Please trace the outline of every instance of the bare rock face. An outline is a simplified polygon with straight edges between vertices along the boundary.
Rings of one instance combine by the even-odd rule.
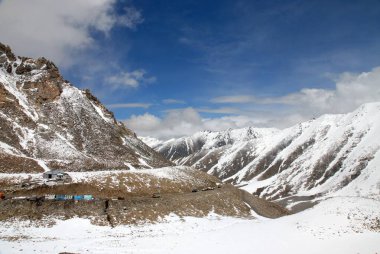
[[[23,57],[16,57],[9,47],[0,43],[0,159],[0,172],[38,172],[49,169],[60,169],[80,171],[99,170],[144,168],[168,166],[173,164],[136,138],[136,134],[114,118],[113,113],[107,110],[95,96],[88,90],[84,91],[76,88],[61,76],[57,67],[51,62],[44,58],[34,59]]]

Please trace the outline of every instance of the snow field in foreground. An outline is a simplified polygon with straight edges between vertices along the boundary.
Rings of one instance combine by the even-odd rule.
[[[376,232],[369,229],[368,224],[380,217],[380,202],[368,199],[348,197],[338,197],[324,201],[315,207],[298,214],[273,220],[267,219],[260,219],[252,220],[237,218],[222,217],[212,213],[207,218],[198,218],[190,217],[180,218],[173,214],[163,219],[161,223],[127,226],[118,226],[114,228],[97,226],[90,224],[89,220],[77,218],[64,221],[58,221],[52,228],[28,226],[26,222],[12,223],[1,223],[0,228],[0,253],[56,253],[64,251],[78,253],[289,253],[293,254],[300,253],[340,253],[344,254],[355,253],[380,253],[380,233],[378,227]]]

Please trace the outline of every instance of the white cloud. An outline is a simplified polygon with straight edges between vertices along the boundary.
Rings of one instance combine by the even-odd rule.
[[[255,122],[253,121],[251,117],[241,115],[239,116],[226,116],[218,118],[204,119],[203,122],[205,129],[214,131],[225,130],[230,128],[234,129],[236,128],[240,128],[250,126],[255,126]]]
[[[192,134],[195,132],[203,130],[210,130],[214,131],[227,129],[230,128],[238,128],[253,125],[253,123],[248,117],[240,116],[229,116],[213,119],[203,119],[197,111],[193,108],[187,108],[168,111],[164,117],[160,118],[151,114],[147,113],[138,116],[134,115],[125,121],[126,125],[134,131],[140,136],[149,136],[163,139],[167,139],[175,137],[187,136]]]
[[[218,97],[211,99],[211,102],[216,103],[244,103],[253,102],[257,99],[253,96],[245,95],[235,95],[233,96],[224,96]]]
[[[147,103],[122,103],[118,104],[112,104],[106,106],[109,108],[143,108],[147,109],[153,104]]]
[[[172,99],[166,99],[162,100],[162,103],[167,104],[185,104],[186,102],[182,100]]]
[[[125,121],[127,125],[141,136],[149,136],[164,139],[183,136],[187,136],[201,130],[221,130],[231,128],[239,128],[248,126],[265,127],[273,127],[284,128],[326,113],[346,113],[352,111],[362,104],[367,102],[380,101],[380,68],[376,68],[369,72],[358,74],[344,73],[336,81],[335,89],[317,89],[307,88],[303,89],[298,92],[285,95],[281,97],[272,97],[258,98],[254,96],[245,96],[219,97],[219,99],[214,99],[212,102],[238,104],[239,107],[211,108],[196,109],[192,108],[170,110],[161,118],[147,113],[140,116],[133,116]],[[233,115],[214,118],[202,118],[199,112],[235,114]]]
[[[208,113],[221,114],[237,114],[242,111],[239,111],[241,110],[231,107],[222,107],[220,108],[198,108],[197,111],[200,112]]]
[[[126,7],[124,15],[118,16],[114,9],[116,0],[68,0],[64,1],[56,0],[4,0],[0,2],[0,23],[1,41],[10,45],[16,54],[25,56],[36,57],[44,56],[52,60],[57,64],[63,66],[71,65],[77,57],[77,53],[94,46],[94,40],[91,35],[91,30],[99,31],[107,35],[115,25],[121,25],[130,28],[134,28],[143,21],[141,13],[132,7]]]
[[[289,94],[279,98],[269,98],[267,103],[279,103],[294,106],[296,112],[300,113],[306,116],[318,115],[326,113],[345,113],[353,110],[362,104],[375,101],[380,101],[380,68],[378,67],[369,72],[365,72],[360,74],[344,73],[337,79],[335,89],[312,89],[306,88],[296,93]]]
[[[159,118],[155,116],[148,113],[144,113],[146,114],[140,115],[138,116],[134,115],[125,122],[128,126],[128,127],[142,135],[146,135],[146,133],[149,133],[156,129],[160,127],[162,120]]]
[[[139,70],[135,70],[131,72],[122,72],[118,74],[111,76],[107,77],[105,80],[106,83],[109,84],[115,88],[126,87],[136,88],[140,86],[143,83],[151,83],[155,82],[156,78],[154,77],[147,77],[146,72],[146,71],[141,69]]]

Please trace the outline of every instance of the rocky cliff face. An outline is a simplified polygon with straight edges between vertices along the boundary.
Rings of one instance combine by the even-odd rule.
[[[159,143],[155,141],[154,148],[168,158],[180,165],[192,166],[222,179],[240,186],[250,192],[272,200],[288,202],[295,204],[317,199],[338,192],[353,196],[362,196],[380,198],[380,103],[370,103],[362,106],[352,113],[337,115],[325,115],[319,118],[283,130],[246,128],[237,130],[230,130],[219,132],[200,132],[191,136]]]
[[[60,169],[80,171],[115,169],[126,169],[158,167],[172,165],[169,161],[136,138],[135,134],[121,123],[115,120],[113,113],[109,111],[87,90],[79,90],[63,78],[54,64],[44,58],[34,59],[23,57],[16,57],[7,45],[0,44],[0,172],[16,173],[21,172],[41,172],[48,169]]]

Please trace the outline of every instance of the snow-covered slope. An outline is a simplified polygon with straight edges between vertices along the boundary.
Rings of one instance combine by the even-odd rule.
[[[264,218],[252,219],[234,218],[221,216],[211,213],[206,218],[185,217],[172,214],[163,218],[160,223],[109,227],[92,225],[89,220],[76,217],[65,221],[56,220],[56,224],[48,227],[35,226],[29,221],[23,221],[5,222],[0,224],[0,244],[2,253],[18,253],[32,249],[39,253],[147,253],[219,253],[249,253],[318,254],[322,253],[347,254],[376,254],[380,248],[379,234],[380,226],[380,203],[358,198],[336,198],[322,203],[309,210],[293,215],[274,220]]]
[[[343,195],[362,196],[380,198],[380,103],[369,103],[362,106],[350,114],[327,115],[305,122],[284,130],[248,128],[218,132],[200,132],[188,137],[158,143],[153,148],[178,164],[193,166],[216,176],[224,180],[238,185],[252,193],[274,200],[301,204],[320,197],[339,192]]]
[[[95,170],[141,168],[168,166],[172,164],[136,138],[135,134],[121,123],[116,121],[112,113],[105,108],[88,90],[79,90],[73,86],[60,75],[56,66],[51,62],[43,58],[35,59],[15,56],[8,47],[0,43],[0,172],[39,172],[49,169],[63,168],[67,170]]]
[[[215,132],[207,131],[196,132],[193,136],[176,139],[172,139],[164,142],[153,138],[140,138],[146,143],[169,159],[180,165],[190,165],[195,167],[204,171],[208,171],[223,179],[235,173],[235,169],[243,168],[245,161],[249,161],[250,155],[246,152],[250,151],[253,143],[267,136],[271,136],[279,131],[275,129],[243,128],[235,130],[230,129],[226,131]],[[239,157],[239,162],[228,161],[227,154],[227,148],[229,154]],[[215,170],[218,165],[224,170]],[[243,160],[239,156],[248,157]],[[235,165],[237,162],[239,165]]]

